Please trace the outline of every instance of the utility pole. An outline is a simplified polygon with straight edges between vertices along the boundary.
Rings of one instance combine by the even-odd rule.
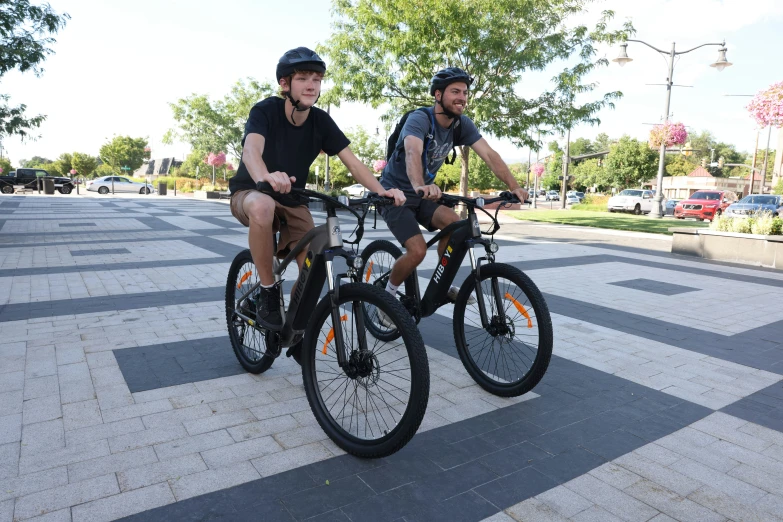
[[[568,180],[568,175],[570,159],[570,126],[567,131],[566,141],[564,154],[563,159],[563,170],[561,192],[561,209],[566,209],[566,195]]]
[[[757,130],[752,163],[750,178],[749,195],[753,193],[753,188],[756,172],[757,154],[758,148],[759,132]]]

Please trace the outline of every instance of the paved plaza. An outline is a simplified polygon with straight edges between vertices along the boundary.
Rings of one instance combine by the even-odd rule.
[[[498,259],[523,269],[545,294],[554,322],[554,353],[547,375],[531,393],[516,399],[499,398],[480,389],[464,370],[454,347],[450,305],[419,324],[429,357],[431,386],[428,410],[418,434],[401,452],[381,460],[362,460],[343,453],[325,436],[309,409],[298,364],[283,356],[261,376],[245,373],[236,360],[227,335],[223,297],[229,262],[247,243],[246,230],[233,219],[225,202],[153,196],[68,196],[0,196],[0,521],[175,520],[462,521],[783,521],[783,272],[671,256],[667,237],[510,222],[501,229]],[[370,218],[364,242],[392,237],[380,218],[375,231]],[[430,277],[437,255],[430,251],[418,275]],[[324,213],[314,212],[316,225],[325,221]],[[344,234],[353,221],[341,216]],[[289,282],[296,278],[295,266],[285,276]]]

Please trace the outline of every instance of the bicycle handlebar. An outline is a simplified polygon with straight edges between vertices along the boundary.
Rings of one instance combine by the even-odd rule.
[[[256,184],[256,189],[282,202],[286,200],[291,203],[306,204],[305,199],[318,199],[335,208],[342,208],[347,210],[357,218],[358,222],[355,232],[357,237],[354,241],[344,240],[344,243],[353,244],[357,244],[362,240],[364,229],[364,222],[367,212],[361,215],[350,206],[356,206],[368,204],[373,204],[377,206],[394,205],[394,198],[385,196],[379,196],[377,193],[369,192],[365,198],[354,199],[346,198],[348,202],[346,205],[337,198],[312,190],[292,187],[290,193],[282,194],[274,190],[270,183],[261,181]]]

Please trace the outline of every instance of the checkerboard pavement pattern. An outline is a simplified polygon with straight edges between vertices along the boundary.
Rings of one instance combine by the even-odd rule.
[[[321,432],[306,402],[298,365],[283,356],[263,375],[246,374],[235,360],[227,336],[222,296],[230,259],[246,245],[246,230],[233,220],[225,203],[152,196],[86,197],[3,196],[0,200],[0,520],[213,520],[487,520],[664,521],[783,520],[783,312],[778,304],[783,273],[688,259],[642,248],[610,248],[590,233],[592,241],[567,241],[525,236],[514,223],[503,226],[498,259],[523,269],[544,293],[553,316],[556,347],[548,373],[534,391],[516,399],[501,399],[483,391],[468,377],[453,347],[450,305],[420,323],[430,362],[432,395],[421,430],[403,450],[387,459],[361,460],[344,454]],[[419,272],[424,285],[437,261],[430,251]],[[391,235],[381,220],[376,231],[368,227],[365,242]],[[341,217],[346,232],[354,220]],[[313,213],[317,224],[325,220],[323,213]]]

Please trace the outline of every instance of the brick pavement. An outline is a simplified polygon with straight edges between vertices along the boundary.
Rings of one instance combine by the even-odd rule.
[[[356,520],[783,520],[783,313],[776,304],[783,273],[675,257],[634,233],[613,244],[592,231],[577,239],[546,233],[551,227],[504,226],[499,260],[516,264],[542,288],[554,317],[555,349],[550,371],[534,391],[519,399],[501,399],[480,390],[466,374],[453,348],[450,305],[421,323],[432,375],[430,405],[420,432],[398,455],[370,462],[345,455],[323,434],[309,410],[297,364],[283,357],[259,377],[242,372],[228,343],[221,295],[230,260],[246,243],[245,230],[232,219],[225,203],[148,196],[148,197],[2,196],[0,208],[0,521],[45,518],[49,520],[177,519]],[[423,281],[430,275],[437,257],[429,252],[420,272]],[[382,224],[365,239],[391,238]]]

